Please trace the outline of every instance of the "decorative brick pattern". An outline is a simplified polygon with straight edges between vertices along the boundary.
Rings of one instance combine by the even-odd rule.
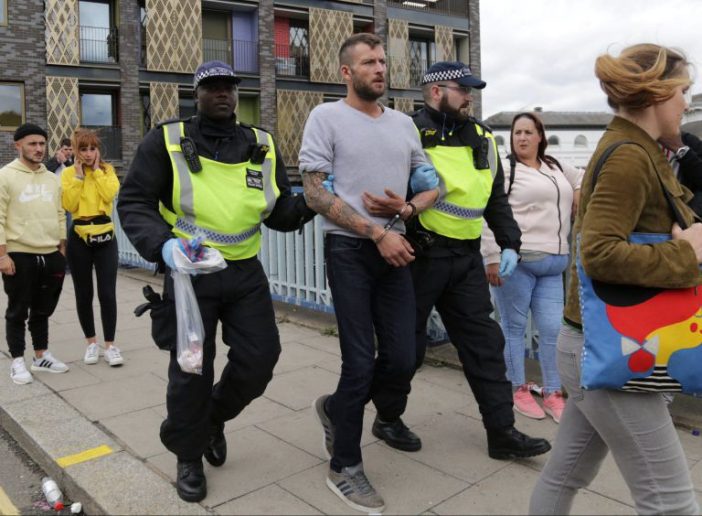
[[[46,63],[51,64],[79,66],[80,61],[78,0],[46,0],[45,11],[46,41]],[[13,4],[11,11],[15,8]]]
[[[414,105],[414,99],[410,98],[398,97],[394,97],[393,101],[395,110],[400,111],[407,114],[411,113],[415,110]]]
[[[151,122],[153,127],[159,123],[171,119],[178,118],[179,110],[178,85],[174,83],[156,82],[150,82],[150,92]]]
[[[58,149],[60,140],[65,137],[70,137],[74,129],[80,125],[80,103],[78,83],[78,78],[46,76],[46,95],[48,108],[47,117],[47,131],[49,135],[48,149],[53,150]]]
[[[436,54],[437,61],[451,61],[455,60],[455,55],[453,33],[452,27],[437,25],[435,25],[435,32]]]
[[[329,10],[325,9],[309,8],[310,67],[310,78],[312,82],[329,83],[339,84],[343,82],[339,73],[338,51],[344,41],[353,34],[353,16],[351,12]]]
[[[390,87],[393,88],[408,89],[410,86],[410,72],[409,68],[410,60],[408,38],[409,40],[409,29],[407,21],[395,19],[388,19],[388,25],[389,29],[388,40]]]
[[[147,68],[151,71],[193,73],[202,60],[201,0],[146,0],[147,18],[146,34],[147,40]]]
[[[284,90],[279,89],[277,93],[278,124],[277,131],[278,138],[276,142],[287,166],[295,166],[299,164],[298,156],[305,123],[312,109],[323,102],[323,94],[319,92]]]

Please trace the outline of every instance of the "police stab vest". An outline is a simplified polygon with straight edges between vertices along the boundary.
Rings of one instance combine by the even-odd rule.
[[[488,168],[476,168],[473,156],[475,150],[469,146],[448,146],[440,145],[425,147],[425,152],[438,173],[440,182],[439,186],[440,192],[439,197],[433,207],[419,214],[419,220],[422,226],[436,233],[450,238],[462,240],[475,239],[480,237],[483,225],[483,216],[491,191],[499,160],[497,149],[493,135],[476,124],[478,135],[486,137],[489,144],[487,155]]]
[[[270,214],[280,193],[275,178],[276,162],[274,144],[270,134],[252,127],[258,143],[268,147],[262,163],[256,164],[250,161],[233,164],[222,163],[200,156],[202,170],[196,173],[190,171],[182,151],[180,142],[185,133],[182,121],[163,125],[165,141],[173,171],[172,212],[162,204],[159,208],[162,216],[172,227],[174,235],[184,238],[203,237],[205,245],[219,250],[226,260],[239,260],[255,256],[260,248],[260,225]]]

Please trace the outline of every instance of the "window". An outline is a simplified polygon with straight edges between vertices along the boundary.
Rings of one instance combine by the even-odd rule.
[[[188,97],[179,97],[179,118],[182,119],[189,118],[197,114],[197,110],[194,98],[192,96]]]
[[[574,145],[577,147],[587,147],[588,143],[587,138],[583,135],[577,135],[574,141]]]
[[[410,87],[417,87],[421,85],[421,81],[426,71],[436,60],[436,46],[434,41],[414,39],[409,39],[410,69]]]
[[[79,5],[80,31],[80,58],[82,62],[99,63],[116,63],[118,39],[117,32],[114,26],[114,18],[112,6],[108,1],[94,0],[80,0]]]
[[[559,137],[554,135],[549,137],[547,141],[549,145],[553,145],[556,146],[560,145]]]
[[[237,112],[238,120],[246,124],[255,125],[259,125],[259,101],[258,97],[248,96],[240,96],[238,101]]]
[[[116,121],[118,101],[117,93],[108,91],[82,91],[80,95],[81,115],[81,126],[97,131],[102,141],[102,147],[101,151],[106,159],[121,159],[121,130]]]
[[[11,83],[0,83],[0,130],[14,130],[25,122],[24,101],[24,88],[23,84]]]
[[[218,60],[231,65],[232,61],[231,15],[227,12],[219,11],[202,11],[202,33],[203,55],[204,61]]]
[[[308,22],[304,20],[284,18],[275,18],[276,73],[279,75],[292,76],[309,76],[309,55]]]
[[[7,0],[0,0],[0,25],[5,26],[9,25],[8,24],[8,12]]]

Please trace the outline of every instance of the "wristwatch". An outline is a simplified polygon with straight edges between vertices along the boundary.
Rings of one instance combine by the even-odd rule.
[[[685,156],[690,149],[690,147],[688,146],[683,146],[679,148],[675,152],[673,156],[674,159],[679,161],[680,160]]]

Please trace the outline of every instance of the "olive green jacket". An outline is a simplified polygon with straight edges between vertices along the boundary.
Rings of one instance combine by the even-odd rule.
[[[573,230],[573,257],[578,234],[581,235],[581,258],[585,271],[591,278],[609,283],[668,288],[681,288],[702,284],[702,276],[691,244],[679,239],[651,245],[632,244],[626,239],[631,232],[670,233],[674,218],[664,195],[656,171],[669,191],[687,224],[693,223],[693,211],[686,204],[692,197],[692,193],[679,183],[658,144],[641,128],[625,119],[615,116],[598,144],[583,178],[580,204]],[[570,321],[581,324],[581,316],[578,292],[579,284],[573,259],[564,315]],[[616,149],[601,169],[594,192],[592,190],[592,174],[596,161],[610,145],[621,140],[633,141],[640,145],[626,144]]]

